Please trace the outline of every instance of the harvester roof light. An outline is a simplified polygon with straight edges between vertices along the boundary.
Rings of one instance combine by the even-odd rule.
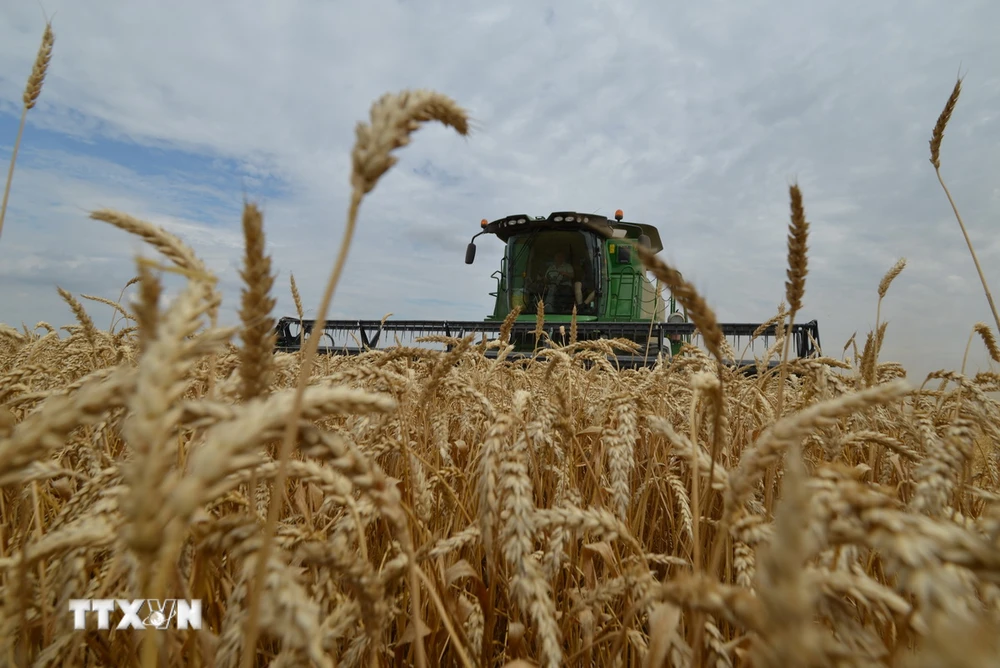
[[[572,216],[567,216],[565,219],[566,222],[570,222],[574,221],[574,217]]]
[[[487,218],[486,220],[485,218],[481,220],[481,227],[483,228],[487,227],[488,223]]]
[[[561,216],[554,216],[553,220],[556,222],[561,222],[563,221],[563,217]]]
[[[523,224],[527,222],[525,218],[521,218],[516,222],[519,224]]]
[[[615,219],[620,222],[623,218],[623,212],[621,209],[617,209],[615,213]]]

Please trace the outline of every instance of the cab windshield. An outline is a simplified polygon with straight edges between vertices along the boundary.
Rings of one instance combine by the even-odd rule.
[[[539,231],[512,236],[507,242],[506,255],[509,278],[510,309],[522,305],[522,313],[534,312],[539,301],[545,302],[545,314],[570,315],[575,304],[579,315],[596,314],[596,298],[600,276],[594,260],[599,257],[599,241],[593,232],[568,230],[570,231]]]

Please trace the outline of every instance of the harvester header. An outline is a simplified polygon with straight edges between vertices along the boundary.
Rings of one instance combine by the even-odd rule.
[[[691,343],[696,330],[671,296],[664,300],[659,285],[650,280],[636,250],[641,246],[656,254],[664,248],[658,229],[652,225],[625,221],[622,209],[615,211],[614,220],[599,214],[563,210],[544,216],[517,214],[480,222],[480,231],[472,237],[466,251],[465,264],[475,263],[477,237],[491,234],[504,244],[499,270],[494,272],[493,311],[481,321],[328,321],[323,328],[331,343],[323,352],[355,354],[377,346],[381,332],[398,334],[461,336],[477,331],[488,337],[498,337],[501,323],[517,308],[521,311],[514,323],[510,340],[517,354],[530,355],[536,347],[536,308],[544,308],[544,330],[552,341],[559,343],[568,324],[575,319],[578,339],[626,338],[645,349],[642,355],[618,355],[615,361],[624,366],[650,366],[660,358],[679,354],[684,343]],[[800,357],[816,355],[819,347],[818,324],[814,320],[793,327],[793,352]],[[278,349],[295,351],[299,347],[301,330],[311,331],[314,321],[283,318],[278,324]],[[737,337],[732,347],[738,351],[741,339],[751,337],[761,326],[756,323],[720,324],[723,335]],[[759,333],[764,345],[776,334],[773,325]],[[756,369],[756,361],[740,361],[734,364]],[[354,340],[338,344],[334,340],[338,334]],[[296,324],[300,333],[291,331]]]

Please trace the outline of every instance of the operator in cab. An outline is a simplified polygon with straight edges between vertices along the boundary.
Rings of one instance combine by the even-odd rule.
[[[559,289],[573,285],[577,305],[582,303],[582,283],[574,280],[574,269],[568,261],[565,251],[557,251],[547,269],[545,275],[545,281],[547,286],[545,298],[545,310],[552,312],[556,296]]]

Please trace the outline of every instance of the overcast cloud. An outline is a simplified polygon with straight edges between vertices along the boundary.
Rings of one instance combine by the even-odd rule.
[[[52,65],[38,106],[29,114],[0,247],[0,322],[69,324],[73,318],[54,287],[115,299],[134,272],[134,255],[152,252],[124,233],[86,216],[94,208],[112,207],[163,225],[180,235],[216,270],[226,291],[225,321],[234,322],[239,301],[240,211],[244,194],[261,202],[278,277],[278,315],[294,314],[287,277],[294,272],[308,310],[314,308],[337,250],[347,206],[349,157],[355,127],[382,93],[426,86],[452,96],[474,116],[476,132],[466,140],[439,126],[425,126],[368,199],[331,317],[482,319],[488,313],[502,244],[482,239],[474,266],[463,264],[464,247],[484,218],[574,210],[608,214],[622,207],[627,219],[659,226],[666,258],[698,286],[724,322],[758,322],[771,317],[783,297],[789,184],[800,183],[810,223],[810,267],[802,319],[818,319],[825,351],[835,356],[855,330],[861,344],[875,321],[878,280],[903,255],[909,260],[882,307],[890,323],[883,358],[903,362],[919,383],[930,369],[959,368],[972,325],[993,320],[967,248],[928,158],[929,133],[960,71],[965,88],[942,148],[943,171],[970,230],[988,280],[1000,291],[996,227],[1000,209],[1000,41],[1000,4],[992,0],[946,3],[914,0],[785,2],[530,1],[471,3],[456,0],[335,2],[144,1],[87,3],[44,0],[57,34]],[[12,0],[0,6],[0,161],[6,166],[16,133],[22,92],[45,24],[37,0]],[[978,340],[972,346],[970,370],[990,368]],[[89,303],[97,322],[111,321],[110,309]]]

